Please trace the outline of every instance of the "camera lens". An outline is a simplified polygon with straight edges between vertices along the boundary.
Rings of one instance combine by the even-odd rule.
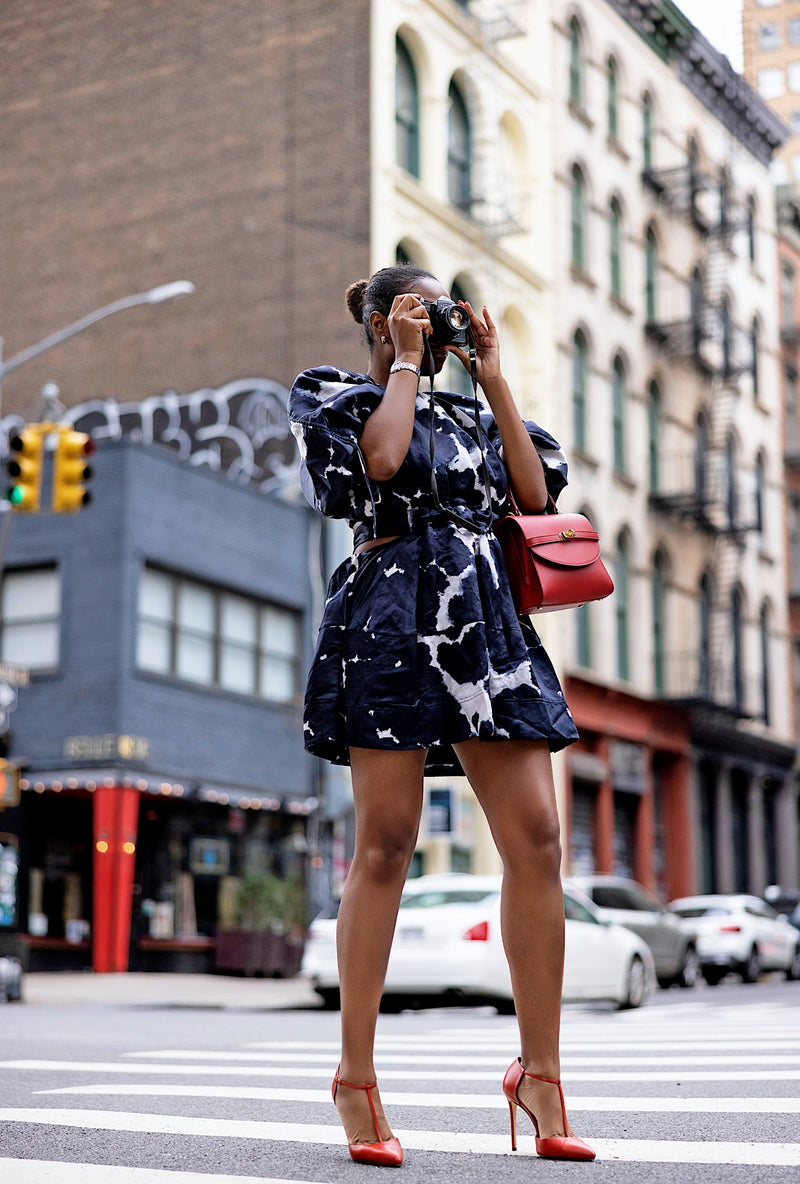
[[[445,316],[447,322],[451,329],[457,331],[461,331],[467,328],[469,324],[469,316],[465,309],[460,305],[454,304],[447,309]]]

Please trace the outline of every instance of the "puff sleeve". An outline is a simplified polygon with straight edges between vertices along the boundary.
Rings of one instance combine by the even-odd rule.
[[[548,432],[533,421],[524,421],[525,427],[537,451],[543,467],[547,491],[554,504],[568,483],[568,464],[564,453],[558,441]],[[490,415],[481,417],[486,436],[502,457],[502,445],[499,431],[493,417]]]

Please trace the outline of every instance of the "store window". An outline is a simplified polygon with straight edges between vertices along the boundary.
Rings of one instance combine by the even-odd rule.
[[[397,163],[414,177],[419,177],[419,100],[417,76],[411,55],[402,39],[398,36],[396,40],[395,107],[396,135],[396,155]]]
[[[148,566],[142,573],[139,589],[137,645],[137,665],[140,670],[177,677],[202,685],[209,685],[278,702],[290,701],[299,691],[300,617],[293,611],[196,582]]]
[[[34,671],[53,670],[59,667],[60,649],[61,584],[59,570],[54,566],[31,569],[7,571],[3,576],[0,606],[0,660],[25,666]]]

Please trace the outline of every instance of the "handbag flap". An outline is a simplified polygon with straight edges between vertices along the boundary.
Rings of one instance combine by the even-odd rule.
[[[552,515],[530,515],[510,516],[502,520],[499,527],[515,536],[515,542],[531,550],[539,560],[559,566],[585,566],[598,561],[600,550],[598,535],[587,519],[582,514],[556,514]]]

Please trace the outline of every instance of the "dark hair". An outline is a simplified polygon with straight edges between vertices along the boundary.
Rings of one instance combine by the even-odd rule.
[[[377,311],[388,317],[395,295],[413,290],[416,281],[423,279],[436,279],[430,272],[413,264],[407,263],[384,268],[376,272],[369,280],[363,279],[351,284],[346,291],[347,306],[354,320],[363,326],[370,349],[373,347],[374,339],[369,319],[372,312]]]

